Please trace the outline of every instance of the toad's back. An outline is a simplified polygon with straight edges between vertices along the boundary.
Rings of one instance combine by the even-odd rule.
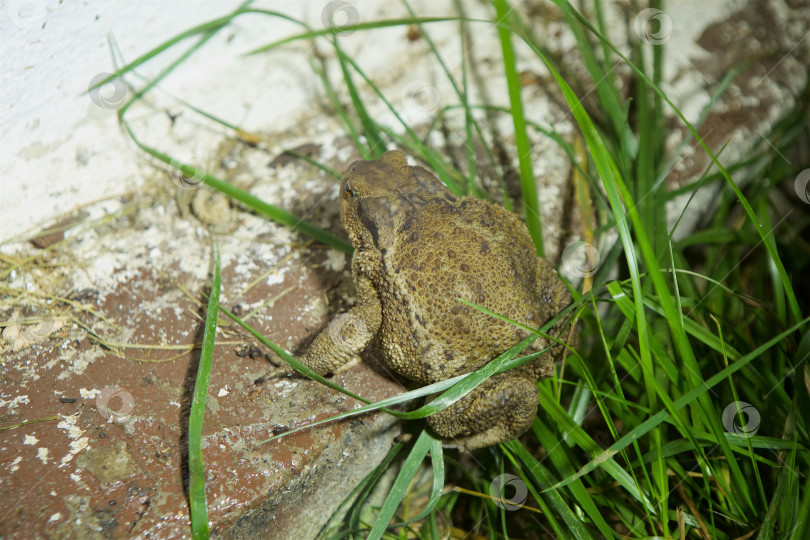
[[[560,282],[550,265],[543,259],[537,257],[526,227],[516,216],[497,205],[470,197],[456,197],[448,192],[428,200],[422,198],[399,202],[398,209],[403,212],[396,231],[394,248],[383,256],[385,271],[378,287],[383,313],[380,339],[386,360],[391,367],[406,377],[422,382],[434,382],[477,369],[527,335],[525,331],[456,300],[462,299],[532,327],[539,327],[559,308]]]

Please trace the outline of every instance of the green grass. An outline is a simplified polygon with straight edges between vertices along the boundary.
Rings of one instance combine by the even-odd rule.
[[[257,55],[303,40],[321,40],[334,49],[339,82],[326,76],[326,67],[310,59],[314,75],[359,153],[371,160],[392,144],[424,159],[455,193],[483,195],[475,177],[481,159],[497,164],[491,151],[478,158],[471,149],[488,146],[489,129],[473,113],[508,114],[514,127],[515,148],[509,149],[519,165],[525,214],[539,253],[544,252],[529,151],[532,138],[550,137],[574,160],[581,154],[577,145],[526,119],[514,47],[527,47],[548,67],[579,128],[588,156],[576,169],[582,183],[580,210],[598,219],[584,235],[602,240],[602,264],[589,281],[593,286],[574,291],[581,327],[581,342],[554,379],[541,381],[540,408],[529,436],[469,457],[443,451],[440,442],[419,426],[411,443],[396,443],[388,457],[355,490],[328,528],[328,537],[445,537],[450,526],[487,537],[621,538],[625,537],[804,538],[810,533],[810,440],[807,421],[810,416],[810,337],[807,312],[810,259],[808,207],[798,201],[785,217],[780,181],[793,179],[806,165],[786,161],[810,136],[806,122],[807,90],[801,97],[801,107],[778,122],[742,162],[723,164],[697,133],[714,103],[747,66],[737,66],[715,87],[711,102],[692,126],[659,87],[666,45],[650,46],[641,42],[625,57],[607,39],[601,2],[595,0],[593,21],[585,18],[565,0],[553,0],[576,39],[590,80],[577,80],[544,47],[506,0],[494,0],[490,20],[422,18],[405,4],[412,17],[356,24],[355,32],[390,26],[417,26],[458,99],[437,111],[434,130],[448,114],[463,111],[467,141],[467,171],[463,174],[405,123],[387,95],[341,47],[341,34],[300,24],[302,33],[256,47]],[[430,37],[432,23],[457,23],[461,51],[471,27],[498,30],[510,109],[470,101],[467,65],[457,81],[438,51]],[[441,396],[409,414],[385,409],[406,420],[419,419],[449,405],[496,372],[529,360],[518,356],[523,342],[475,373],[353,411],[379,409],[439,391]],[[191,42],[180,59],[137,91],[137,100],[214,34],[239,16],[289,17],[245,5],[230,15],[186,31],[116,72],[120,77],[167,50]],[[720,188],[710,220],[686,239],[676,240],[667,224],[664,205],[678,195],[695,193],[701,185]],[[204,181],[270,218],[347,252],[352,248],[343,240],[205,173]],[[665,180],[685,147],[697,143],[714,165],[684,188],[668,191]],[[489,492],[495,478],[505,474],[526,493],[525,506],[512,510]],[[664,153],[666,113],[679,119],[692,135],[671,156]],[[393,112],[404,131],[403,136],[372,118],[362,85]],[[373,488],[391,466],[399,471],[380,508],[369,502]],[[169,165],[176,161],[140,139],[125,120],[128,104],[119,111],[121,122],[142,150]],[[633,99],[623,97],[613,67],[617,61],[632,68]],[[298,370],[342,392],[337,385],[308,371],[279,347],[254,334]],[[241,128],[208,112],[190,109],[238,134]],[[586,109],[579,89],[593,86],[597,105]],[[734,431],[752,418],[749,413],[759,414],[760,424],[754,432]],[[428,497],[412,508],[425,477]],[[193,163],[178,166],[186,176],[198,174]],[[750,403],[747,417],[734,402]]]
[[[209,531],[205,484],[205,472],[202,451],[202,434],[210,375],[213,364],[213,357],[219,309],[219,300],[221,289],[220,256],[216,247],[215,264],[211,291],[206,312],[203,337],[203,343],[200,355],[192,403],[190,410],[188,432],[189,505],[192,529],[192,535],[195,540],[209,538]]]

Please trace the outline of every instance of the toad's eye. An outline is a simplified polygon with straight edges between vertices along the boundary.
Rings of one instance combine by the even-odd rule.
[[[352,197],[356,194],[349,184],[347,183],[344,188],[345,192],[348,197]]]

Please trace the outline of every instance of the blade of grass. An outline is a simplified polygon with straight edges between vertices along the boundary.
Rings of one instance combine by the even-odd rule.
[[[784,538],[783,534],[796,526],[792,515],[797,503],[798,490],[794,488],[799,478],[798,471],[784,463],[779,470],[775,491],[768,506],[768,510],[756,540],[771,540],[775,538]],[[781,521],[784,526],[781,531],[782,535],[777,535],[778,527]],[[795,457],[796,448],[793,447],[791,454]]]
[[[357,149],[363,148],[359,133],[348,113],[348,112],[339,99],[336,91],[329,80],[324,69],[319,66],[311,59],[310,64],[313,70],[320,79],[328,100],[337,115],[341,120],[350,138]]]
[[[642,79],[636,79],[636,124],[638,152],[634,163],[632,181],[640,219],[650,232],[651,248],[655,252],[660,254],[666,242],[667,231],[666,212],[661,211],[664,196],[661,189],[655,189],[655,176],[661,160],[659,140],[662,138],[656,134],[664,133],[659,124],[662,116],[656,108],[658,102],[657,95],[650,90]],[[636,49],[639,57],[639,65],[644,66],[643,46],[640,42]],[[660,59],[657,52],[662,47],[655,47],[653,59]]]
[[[511,10],[507,0],[493,0],[497,18],[500,23],[497,26],[501,47],[513,121],[515,141],[520,173],[526,224],[536,248],[537,256],[544,257],[543,233],[541,224],[536,182],[533,170],[531,147],[527,132],[521,94],[522,88],[516,62],[516,58],[512,42],[512,33],[511,26],[506,22]]]
[[[413,130],[404,120],[400,114],[370,77],[366,74],[352,58],[344,54],[339,48],[336,53],[341,56],[341,61],[352,67],[355,72],[362,77],[364,81],[369,87],[381,100],[405,130],[416,153],[424,158],[445,184],[455,193],[459,194],[463,192],[464,187],[459,181],[460,175],[443,159],[435,152],[430,151]],[[376,129],[381,129],[393,138],[392,133],[381,126],[376,124]]]
[[[810,475],[806,475],[806,478],[802,496],[799,507],[797,510],[797,520],[794,528],[790,535],[790,540],[802,540],[807,538],[810,533]]]
[[[167,67],[150,80],[131,97],[117,112],[119,122],[123,123],[124,116],[132,104],[136,102],[165,77],[197,51],[209,40],[215,36],[218,31],[225,27],[228,23],[222,23],[201,31],[201,35],[200,39],[185,51]],[[229,20],[236,16],[243,11],[244,7],[249,4],[251,0],[246,0],[235,12],[228,16],[223,18]],[[125,66],[122,70],[128,70]],[[149,52],[144,56],[149,56]],[[106,80],[99,83],[103,84]]]
[[[388,527],[403,527],[422,520],[434,511],[440,500],[445,481],[445,466],[443,456],[443,449],[441,440],[429,434],[430,440],[430,453],[433,476],[431,494],[425,508],[415,516],[402,523],[390,526]]]
[[[547,489],[553,482],[553,477],[547,469],[517,440],[513,440],[503,445],[507,451],[507,457],[515,464],[515,458],[510,454],[512,453],[517,457],[519,462],[527,469],[534,484],[538,486],[543,491],[539,492],[548,498],[551,507],[557,512],[568,527],[563,536],[568,537],[568,533],[574,538],[586,540],[593,537],[581,519],[574,514],[559,492]],[[556,495],[549,496],[552,492]]]
[[[422,430],[394,482],[382,506],[368,537],[369,540],[379,540],[387,529],[425,457],[434,445],[435,438],[426,430]]]
[[[548,503],[548,499],[541,496],[532,482],[518,465],[513,457],[505,446],[501,444],[503,458],[498,457],[498,467],[497,471],[500,477],[505,474],[505,461],[509,460],[518,473],[521,481],[535,500],[538,508],[534,509],[524,505],[519,508],[530,510],[542,514],[557,538],[566,538],[565,531],[553,510]],[[497,500],[492,497],[491,491],[493,487],[493,483],[479,482],[482,486],[480,490],[484,497],[490,498],[492,502],[485,505],[489,529],[494,531],[494,522],[499,521],[503,538],[509,538],[507,526],[507,505],[502,503],[512,503],[505,499],[505,487],[513,483],[517,491],[519,484],[515,484],[513,479],[508,481],[500,485],[500,493],[495,493],[498,495]]]
[[[166,41],[135,59],[135,60],[116,70],[110,75],[89,88],[88,91],[102,86],[110,82],[114,79],[125,75],[136,68],[161,54],[175,45],[191,37],[201,34],[207,33],[218,30],[230,23],[231,20],[240,14],[249,12],[250,10],[243,8],[250,2],[244,2],[240,8],[227,15],[191,28]]]
[[[230,184],[188,164],[181,163],[160,151],[141,142],[127,124],[123,123],[133,141],[138,146],[147,153],[164,163],[174,167],[187,178],[202,178],[202,182],[279,223],[288,226],[305,234],[327,245],[351,254],[353,250],[351,243],[320,228],[315,225],[266,202]]]
[[[212,367],[218,315],[221,284],[219,249],[215,247],[216,260],[214,273],[205,321],[203,340],[192,403],[189,416],[188,441],[189,462],[189,500],[192,536],[196,540],[209,538],[209,530],[205,488],[205,473],[202,452],[202,433],[210,374]]]
[[[615,140],[634,140],[635,137],[627,121],[627,115],[621,103],[614,73],[616,65],[608,67],[600,62],[596,56],[595,49],[589,39],[584,27],[570,13],[565,13],[566,21],[574,36],[584,64],[590,75],[602,111],[607,114],[610,129]],[[620,144],[621,155],[620,159],[622,174],[629,174],[631,158],[635,157],[635,152],[631,151],[635,144]],[[608,49],[603,47],[604,57],[606,63],[610,61]]]
[[[563,475],[576,473],[576,469],[566,453],[564,444],[556,439],[555,431],[547,428],[539,419],[535,419],[532,429],[547,452],[556,470]],[[596,504],[580,479],[568,486],[570,493],[567,498],[583,509],[585,513],[596,526],[603,537],[610,538],[612,533],[610,528]],[[533,463],[538,460],[529,454],[529,457],[521,458],[521,461],[529,460]],[[539,484],[541,488],[552,484],[554,479],[548,478],[546,484]]]
[[[368,113],[357,89],[353,82],[346,60],[347,56],[342,50],[339,45],[337,34],[332,34],[332,43],[337,55],[341,71],[343,75],[343,81],[348,91],[353,105],[353,109],[359,117],[367,143],[367,145],[357,148],[365,160],[378,159],[386,149],[386,146],[377,123],[373,121]]]
[[[26,421],[21,422],[14,424],[6,426],[0,427],[0,432],[11,429],[15,429],[25,425],[33,424],[48,421],[61,420],[62,417],[57,415],[58,416],[53,416],[47,417]]]
[[[496,160],[479,124],[475,119],[468,98],[469,94],[467,66],[466,57],[460,63],[462,80],[461,85],[456,81],[434,42],[427,31],[420,22],[416,25],[454,90],[459,100],[460,105],[444,107],[434,120],[428,133],[433,130],[436,123],[445,111],[452,107],[459,107],[464,110],[468,175],[465,194],[470,195],[474,194],[480,197],[485,196],[476,183],[476,174],[477,166],[475,156],[475,146],[473,132],[477,135],[492,166],[496,168]],[[458,18],[459,26],[460,50],[465,51],[469,50],[467,24],[467,19],[462,16]],[[512,210],[510,199],[507,195],[505,183],[501,182],[504,195],[504,205],[508,210]],[[401,0],[412,17],[417,17],[407,0]],[[454,3],[458,12],[462,14],[463,6],[460,0],[455,0]]]
[[[761,503],[767,504],[767,499],[759,470],[755,463],[756,455],[753,451],[753,447],[750,440],[746,439],[748,446],[748,455],[752,462],[751,463]],[[723,335],[722,326],[717,320],[712,317],[716,325],[717,331],[717,335],[722,347],[722,354],[725,366],[728,366],[728,357],[726,353],[724,336]],[[728,381],[735,403],[740,403],[740,398],[738,394],[737,389],[732,378],[729,378]],[[738,405],[738,417],[740,421],[740,425],[745,425],[745,419]]]
[[[458,21],[458,17],[428,17],[424,18],[412,17],[410,18],[403,18],[373,21],[371,22],[340,26],[339,31],[343,33],[353,32],[359,30],[371,30],[394,26],[408,26],[414,24],[418,25],[436,22]],[[308,29],[306,32],[277,40],[270,43],[251,50],[246,54],[251,55],[269,51],[285,44],[301,40],[307,40],[319,37],[329,37],[334,35],[335,29],[331,27],[320,30],[313,30],[305,24],[297,20],[292,20]],[[479,22],[490,22],[485,20],[469,19],[470,21]],[[249,10],[255,12],[261,12],[264,10]]]

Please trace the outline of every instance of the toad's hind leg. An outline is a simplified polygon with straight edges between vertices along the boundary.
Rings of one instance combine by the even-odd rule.
[[[468,450],[472,450],[505,442],[515,438],[527,431],[536,415],[539,394],[536,384],[526,378],[508,373],[494,376],[469,394],[446,409],[428,417],[428,424],[439,435],[450,440],[449,445],[462,447]]]

